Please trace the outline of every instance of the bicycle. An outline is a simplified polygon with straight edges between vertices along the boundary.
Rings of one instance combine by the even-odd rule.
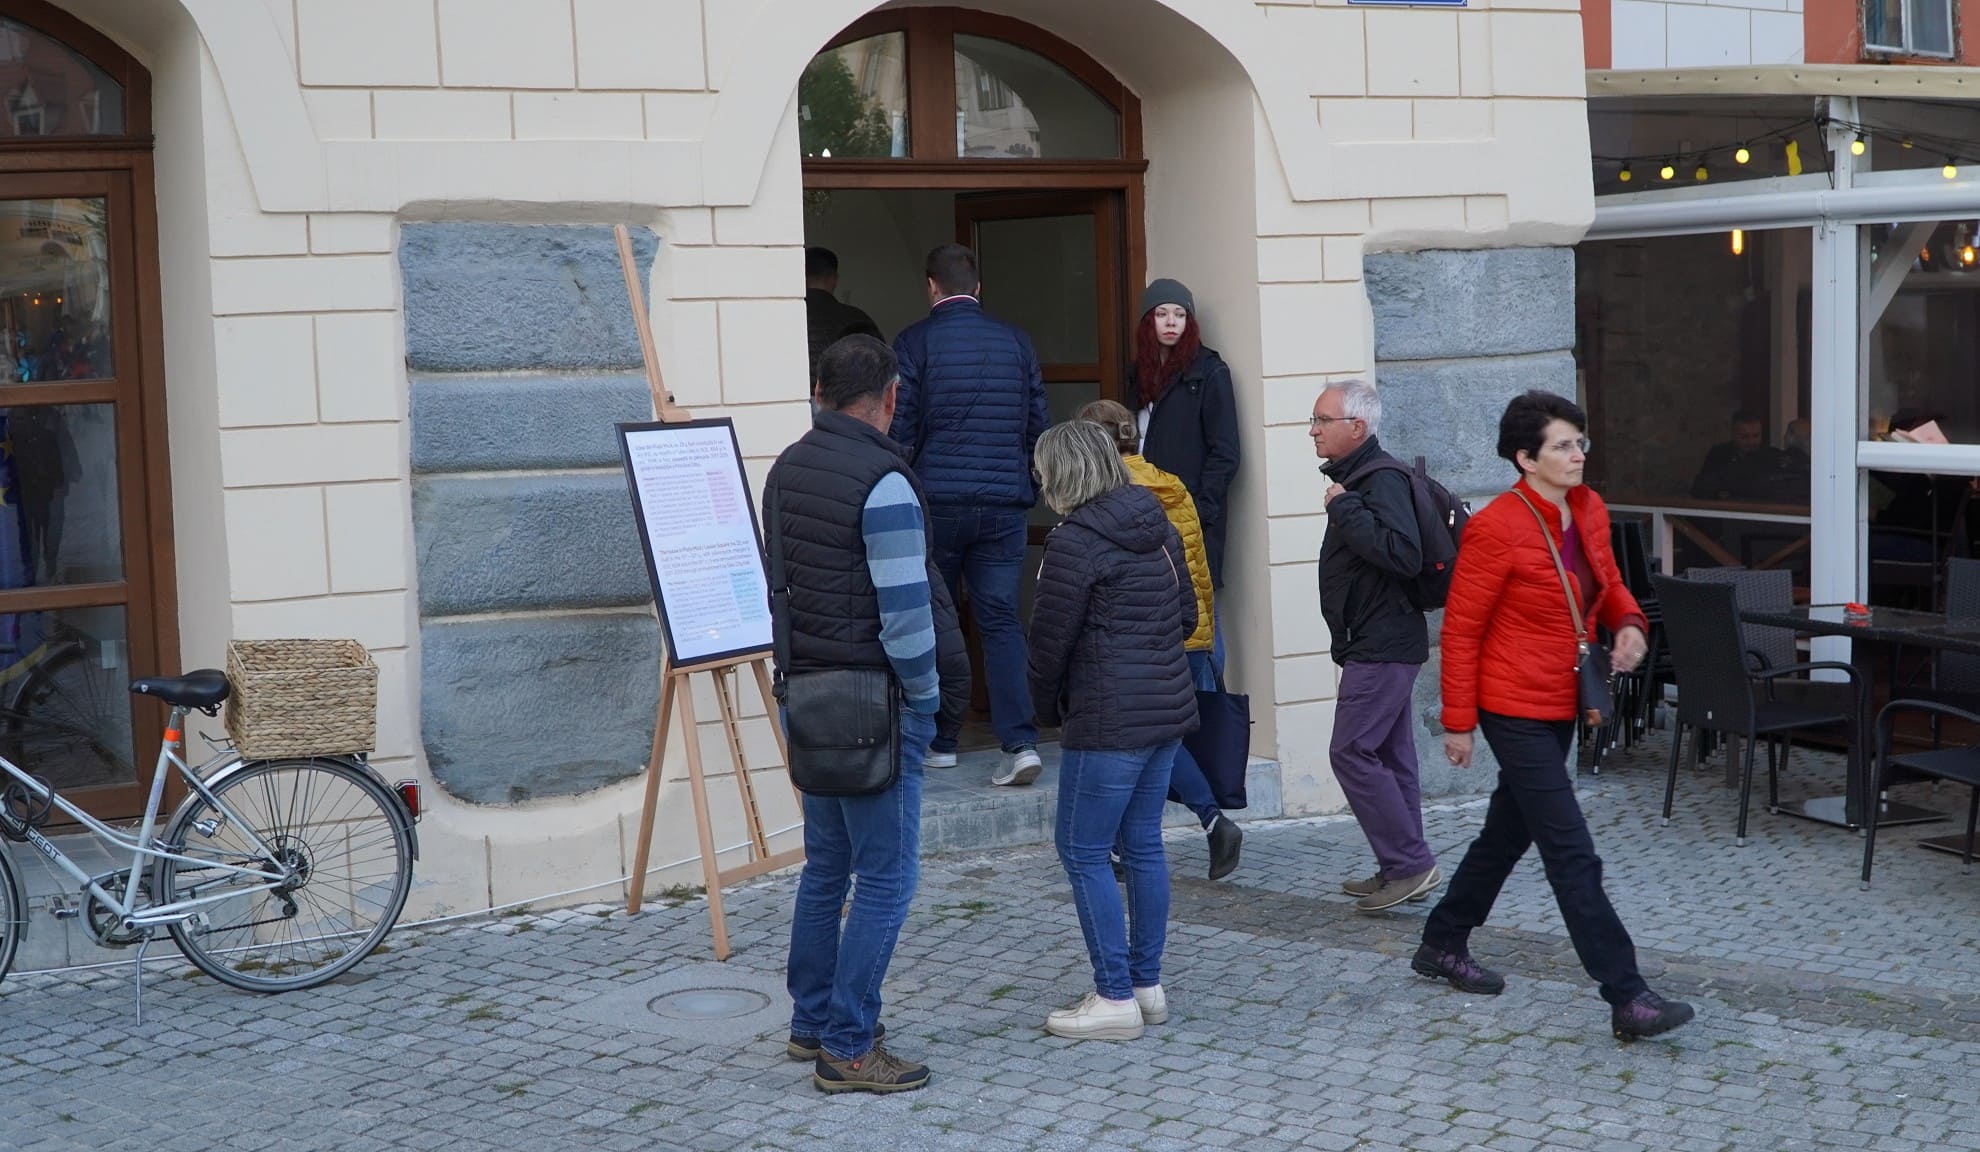
[[[136,947],[137,1015],[141,1024],[143,953],[161,928],[197,969],[238,990],[272,993],[314,988],[347,971],[372,952],[396,924],[410,889],[420,811],[417,781],[390,784],[359,755],[249,760],[221,741],[215,754],[195,770],[177,753],[190,710],[214,716],[233,689],[224,672],[205,668],[182,676],[138,679],[129,689],[171,706],[142,820],[133,835],[113,828],[65,799],[50,785],[0,755],[0,978],[5,978],[27,926],[22,884],[5,840],[30,844],[78,885],[77,897],[54,910],[59,919],[80,919],[103,947]],[[57,810],[132,859],[130,867],[91,876],[40,832]],[[169,765],[184,782],[188,792],[159,833],[156,829]]]

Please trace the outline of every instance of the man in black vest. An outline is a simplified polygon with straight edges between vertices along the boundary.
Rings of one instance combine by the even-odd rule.
[[[802,797],[807,857],[796,896],[787,982],[794,1004],[788,1053],[814,1062],[813,1082],[824,1091],[897,1092],[923,1087],[930,1076],[925,1066],[897,1058],[880,1046],[880,989],[918,880],[923,764],[945,696],[957,707],[968,692],[968,664],[951,599],[929,557],[926,505],[911,468],[888,434],[900,385],[896,359],[885,343],[856,334],[837,341],[820,355],[813,428],[779,457],[766,482],[766,506],[776,518],[772,536],[787,589],[779,601],[789,633],[789,675],[842,668],[889,668],[900,684],[900,773],[895,785],[875,795]],[[852,907],[841,927],[841,911],[854,876]]]

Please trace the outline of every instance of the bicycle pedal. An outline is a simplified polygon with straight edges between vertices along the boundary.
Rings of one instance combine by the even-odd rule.
[[[64,897],[55,896],[49,898],[49,912],[57,920],[73,920],[79,918],[81,914],[80,906]]]

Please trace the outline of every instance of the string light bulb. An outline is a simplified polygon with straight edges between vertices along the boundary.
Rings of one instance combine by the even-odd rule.
[[[1701,182],[1708,181],[1709,175],[1707,167],[1702,163],[1695,169],[1694,176],[1696,181]]]
[[[1734,229],[1731,233],[1731,251],[1733,255],[1738,256],[1743,255],[1745,245],[1744,240],[1744,229]]]
[[[1958,170],[1953,157],[1947,156],[1946,161],[1941,171],[1943,178],[1947,180],[1952,180],[1957,178],[1958,174]]]
[[[1659,170],[1660,179],[1668,181],[1674,178],[1675,172],[1675,166],[1669,163],[1665,163]]]
[[[1751,152],[1743,141],[1738,146],[1734,154],[1735,161],[1739,164],[1743,165],[1748,163],[1751,158]]]
[[[1914,147],[1914,143],[1912,139],[1907,136],[1900,141],[1902,149],[1910,150]]]
[[[1852,156],[1861,156],[1865,153],[1867,146],[1865,135],[1859,131],[1851,142],[1849,148]]]
[[[1625,164],[1620,171],[1618,178],[1620,182],[1627,183],[1633,181],[1633,171],[1631,165]]]

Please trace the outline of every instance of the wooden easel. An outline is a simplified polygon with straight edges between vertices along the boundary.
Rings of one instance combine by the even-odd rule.
[[[627,914],[636,914],[642,905],[666,745],[675,711],[679,712],[716,959],[725,961],[730,954],[722,894],[722,887],[803,862],[803,847],[771,854],[742,741],[736,682],[741,667],[750,667],[766,710],[774,706],[766,654],[747,655],[676,667],[663,650],[662,689],[646,776],[643,808],[627,904]],[[710,673],[739,790],[751,853],[750,862],[725,870],[720,868],[707,795],[690,676],[703,672]],[[665,389],[627,227],[615,226],[618,249],[656,418],[667,423],[686,422],[691,414],[676,405]],[[781,726],[773,721],[771,726],[786,764],[789,749]]]

